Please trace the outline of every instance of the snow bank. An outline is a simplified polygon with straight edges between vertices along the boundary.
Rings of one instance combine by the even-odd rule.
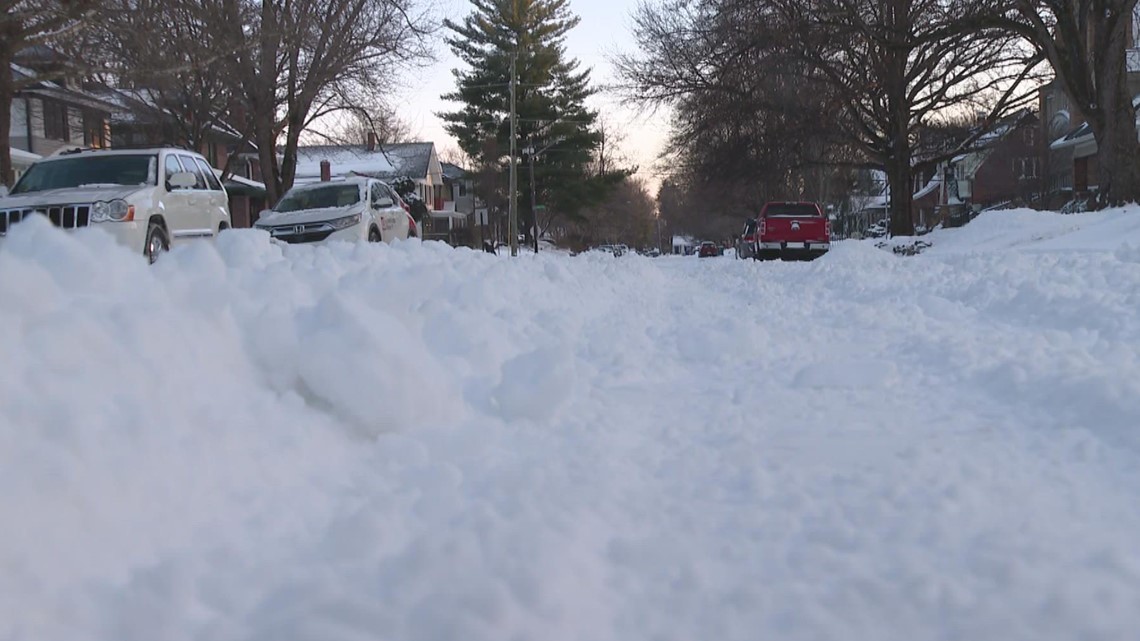
[[[958,230],[939,231],[930,254],[901,259],[866,242],[841,242],[820,261],[797,263],[541,254],[512,259],[430,243],[280,247],[256,231],[229,231],[215,243],[180,247],[151,268],[94,229],[66,235],[39,220],[22,223],[0,245],[0,585],[0,639],[297,639],[877,639],[1126,639],[1140,626],[1140,431],[1140,211],[1073,216],[993,212]]]

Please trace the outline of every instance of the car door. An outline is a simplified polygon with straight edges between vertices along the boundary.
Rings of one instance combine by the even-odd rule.
[[[370,184],[371,205],[378,224],[381,230],[382,239],[386,242],[390,242],[394,238],[398,237],[395,212],[398,207],[393,200],[387,188],[384,184],[377,181]]]
[[[195,186],[190,192],[190,210],[186,219],[186,226],[172,234],[180,240],[195,239],[214,236],[215,231],[211,224],[213,216],[211,214],[211,193],[207,177],[195,161],[194,157],[188,154],[178,154],[179,159],[186,171],[193,173],[197,178]]]
[[[170,182],[171,178],[174,174],[186,172],[186,168],[182,164],[176,154],[170,153],[165,156],[163,163],[166,194],[163,199],[162,204],[163,217],[170,237],[168,240],[172,243],[180,243],[185,240],[179,233],[191,226],[193,217],[193,202],[194,190],[190,188],[180,188],[172,186]]]
[[[208,189],[207,208],[207,224],[210,229],[217,232],[222,224],[230,225],[228,197],[220,181],[208,163],[202,158],[194,158],[199,169],[205,174]]]
[[[401,204],[401,199],[391,186],[382,183],[383,188],[392,202],[391,206],[387,208],[386,213],[391,220],[392,230],[392,238],[407,239],[409,231],[409,225],[408,221],[410,216]]]

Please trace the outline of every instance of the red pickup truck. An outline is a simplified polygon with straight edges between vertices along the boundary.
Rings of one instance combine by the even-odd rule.
[[[755,255],[760,260],[778,259],[790,260],[794,259],[809,260],[819,257],[830,249],[830,227],[828,219],[816,203],[806,202],[770,202],[765,204],[758,217],[759,223],[759,239]]]

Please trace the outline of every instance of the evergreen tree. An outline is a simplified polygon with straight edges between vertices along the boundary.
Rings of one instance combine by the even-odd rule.
[[[510,126],[510,74],[512,57],[517,55],[516,68],[518,83],[516,88],[518,172],[520,227],[528,236],[535,219],[531,197],[550,214],[580,221],[580,210],[601,201],[613,187],[632,172],[604,167],[593,161],[603,138],[596,124],[597,113],[586,108],[585,100],[595,92],[589,85],[589,70],[580,70],[578,61],[565,59],[564,37],[580,20],[569,11],[568,0],[473,0],[474,10],[460,24],[446,19],[445,28],[451,31],[446,43],[469,68],[453,70],[458,88],[442,98],[464,105],[457,111],[440,114],[446,130],[456,138],[462,150],[482,166],[496,165],[509,172]],[[507,181],[498,181],[498,185],[483,185],[483,190],[498,188]],[[530,174],[531,161],[534,168],[533,193]],[[549,227],[552,216],[543,218],[544,227]],[[484,200],[493,200],[493,194],[483,193]]]

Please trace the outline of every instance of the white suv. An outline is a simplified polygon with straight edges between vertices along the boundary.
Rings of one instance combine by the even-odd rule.
[[[342,180],[311,183],[296,186],[289,190],[273,209],[263,212],[256,224],[257,228],[268,231],[274,239],[290,243],[316,243],[339,240],[381,242],[407,239],[412,232],[413,220],[399,204],[396,194],[387,184],[373,178],[353,177]]]
[[[85,150],[61,153],[38,161],[30,167],[8,193],[0,186],[0,235],[4,235],[10,226],[36,213],[46,216],[57,226],[67,229],[97,225],[114,236],[121,243],[144,254],[151,263],[173,245],[200,238],[211,238],[231,225],[227,194],[206,160],[198,154],[173,147],[139,150]]]

